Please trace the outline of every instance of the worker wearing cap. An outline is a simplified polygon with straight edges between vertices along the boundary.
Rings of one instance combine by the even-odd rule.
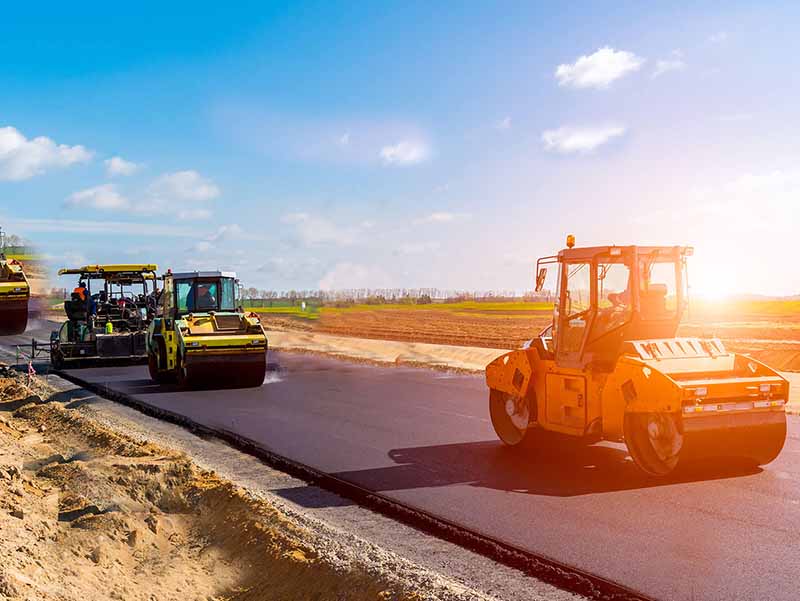
[[[81,281],[77,287],[73,290],[73,294],[77,294],[81,301],[86,302],[88,296],[86,284],[85,282]]]
[[[198,287],[197,310],[215,310],[217,305],[216,300],[212,294],[210,288],[207,284],[199,284]]]

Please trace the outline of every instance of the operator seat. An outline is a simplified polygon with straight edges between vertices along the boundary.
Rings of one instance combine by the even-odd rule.
[[[666,300],[667,288],[667,284],[650,284],[647,290],[641,290],[640,295],[640,304],[642,317],[646,319],[655,319],[662,318],[667,316]]]
[[[64,300],[64,309],[68,319],[71,321],[86,321],[87,313],[87,301],[81,299],[80,294],[72,292],[70,300]]]

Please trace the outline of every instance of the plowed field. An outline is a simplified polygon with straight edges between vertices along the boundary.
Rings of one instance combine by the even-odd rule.
[[[262,315],[263,321],[277,327],[364,338],[495,348],[517,348],[550,324],[553,310],[541,304],[504,303],[470,304],[411,306],[358,306],[344,309],[323,307],[317,319],[309,320],[277,315]],[[731,350],[750,353],[779,369],[800,371],[800,302],[784,301],[745,301],[734,303],[698,303],[691,308],[678,332],[679,336],[713,336],[721,338]]]

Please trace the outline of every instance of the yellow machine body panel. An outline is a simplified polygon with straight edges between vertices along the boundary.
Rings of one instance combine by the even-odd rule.
[[[587,423],[587,393],[586,378],[584,374],[577,372],[557,371],[545,374],[545,422],[549,427],[570,433],[577,432],[582,434]]]
[[[30,296],[30,286],[25,282],[4,282],[0,281],[0,300],[27,300]]]

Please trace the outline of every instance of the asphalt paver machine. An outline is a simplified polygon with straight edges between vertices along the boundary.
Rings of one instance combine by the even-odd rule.
[[[89,363],[106,362],[144,362],[146,358],[146,330],[156,311],[159,293],[157,286],[157,264],[117,264],[113,265],[90,265],[76,268],[60,269],[59,276],[77,276],[77,286],[63,304],[67,319],[58,330],[51,333],[50,347],[51,363],[55,368],[74,367]]]

